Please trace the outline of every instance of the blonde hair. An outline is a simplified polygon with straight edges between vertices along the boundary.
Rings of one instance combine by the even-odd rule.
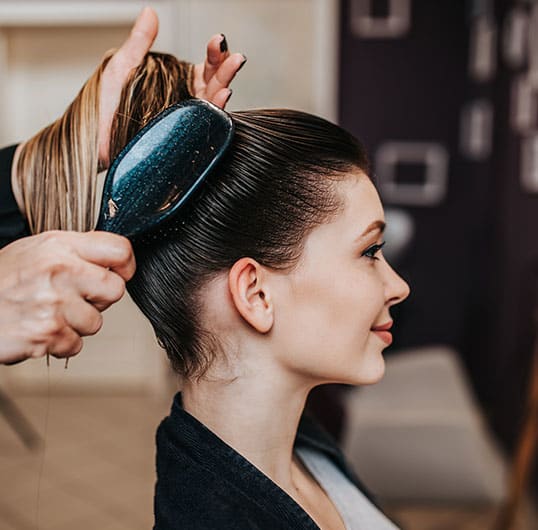
[[[100,85],[103,72],[113,53],[109,53],[104,59],[60,118],[39,132],[22,147],[17,163],[16,172],[17,183],[31,232],[36,233],[54,229],[84,231],[92,230],[96,224],[97,176],[99,169],[99,109]],[[153,117],[162,110],[174,103],[192,97],[193,64],[178,60],[170,54],[152,52],[147,54],[140,65],[134,69],[122,91],[120,102],[112,123],[109,154],[111,161],[138,131]]]

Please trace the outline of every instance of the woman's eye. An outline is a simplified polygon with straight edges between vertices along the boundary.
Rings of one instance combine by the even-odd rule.
[[[361,255],[369,258],[374,260],[378,260],[379,259],[376,255],[383,247],[385,245],[385,241],[381,242],[383,243],[373,245],[364,251]]]

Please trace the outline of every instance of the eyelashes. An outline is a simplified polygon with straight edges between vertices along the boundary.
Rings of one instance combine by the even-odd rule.
[[[376,255],[383,247],[384,246],[386,242],[384,240],[382,243],[373,245],[366,249],[361,255],[369,258],[373,260],[379,260],[379,259]]]

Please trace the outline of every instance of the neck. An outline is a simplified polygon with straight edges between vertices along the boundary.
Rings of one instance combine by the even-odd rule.
[[[264,473],[282,488],[289,491],[293,488],[292,469],[293,446],[298,426],[310,387],[280,374],[270,374],[268,369],[258,373],[236,377],[232,381],[206,378],[196,381],[185,382],[182,389],[182,396],[184,409],[195,417]]]

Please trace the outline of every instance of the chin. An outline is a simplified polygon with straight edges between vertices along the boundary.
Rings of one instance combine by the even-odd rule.
[[[310,381],[315,381],[315,386],[323,384],[343,384],[356,386],[363,385],[370,385],[379,382],[383,377],[385,373],[385,361],[383,357],[382,352],[379,348],[373,349],[372,347],[367,353],[363,353],[358,357],[356,353],[352,354],[340,355],[336,354],[331,360],[329,364],[318,365],[314,371],[309,364],[308,369],[304,366],[300,373]]]
[[[379,353],[374,353],[361,360],[360,366],[349,372],[350,380],[347,384],[358,385],[370,385],[379,382],[383,377],[385,373],[385,362],[383,356]]]

